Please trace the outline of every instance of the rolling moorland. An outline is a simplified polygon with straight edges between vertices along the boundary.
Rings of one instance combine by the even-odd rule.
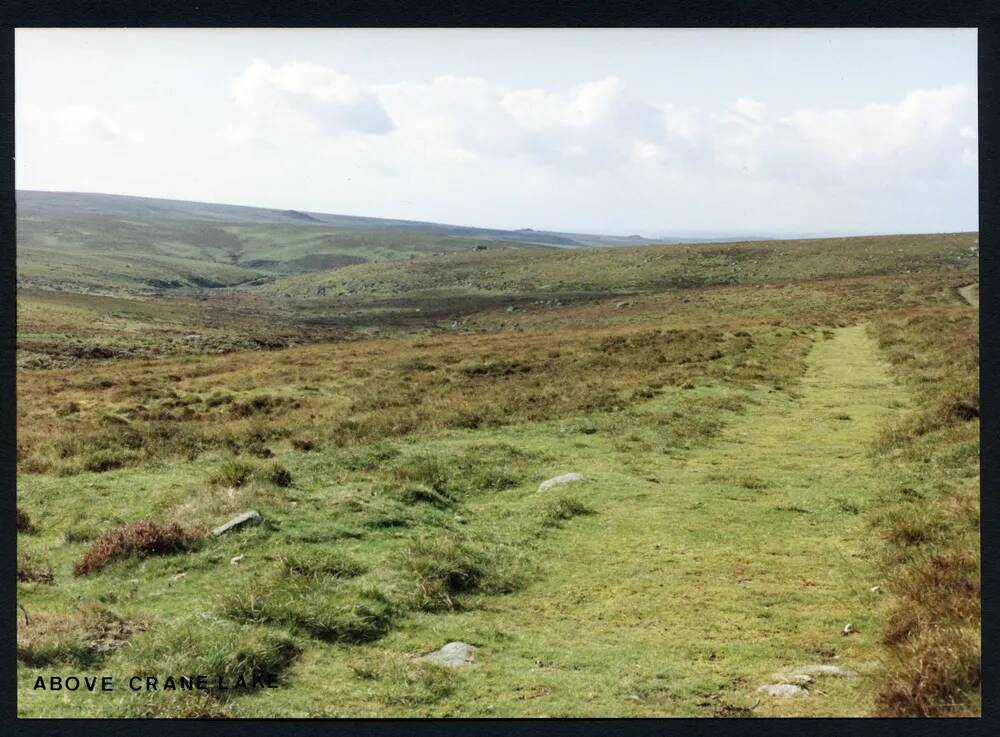
[[[977,233],[714,244],[640,244],[534,231],[502,231],[110,196],[18,193],[18,709],[20,716],[964,716],[980,712],[978,312],[967,287],[979,283]],[[237,676],[261,671],[278,675],[278,689],[132,692],[123,686],[130,674]],[[96,671],[119,676],[114,694],[35,690],[36,677]],[[457,669],[418,659],[454,640],[475,646],[473,662]],[[262,522],[216,538],[209,530],[250,509]],[[537,493],[541,481],[573,471],[586,479]]]

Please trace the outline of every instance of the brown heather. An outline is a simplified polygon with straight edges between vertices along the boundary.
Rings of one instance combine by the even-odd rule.
[[[172,554],[191,548],[201,537],[185,530],[175,523],[159,524],[151,520],[145,519],[105,531],[94,542],[84,555],[74,566],[74,575],[83,576],[102,568],[113,560],[133,555],[145,556]]]

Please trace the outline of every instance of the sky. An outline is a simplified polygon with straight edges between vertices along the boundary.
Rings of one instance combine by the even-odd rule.
[[[863,234],[978,230],[976,33],[974,29],[659,29],[17,29],[16,34],[15,142],[17,188],[114,193],[503,228],[526,228],[653,237],[680,232]]]

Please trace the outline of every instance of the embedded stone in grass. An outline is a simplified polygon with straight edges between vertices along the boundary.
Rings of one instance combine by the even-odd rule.
[[[261,516],[256,510],[251,510],[233,518],[227,522],[213,529],[212,536],[219,536],[247,525],[254,525],[259,524],[262,520]]]
[[[477,648],[461,641],[456,641],[447,643],[438,650],[417,658],[418,661],[428,662],[432,662],[449,667],[461,667],[473,663],[473,655]]]
[[[559,485],[586,480],[582,474],[576,473],[574,472],[551,478],[541,483],[537,491],[540,493],[544,492],[553,487]]]
[[[798,667],[791,672],[797,675],[821,676],[826,675],[841,677],[858,677],[859,673],[853,670],[830,664],[812,664]]]
[[[809,692],[805,688],[799,685],[786,683],[781,683],[777,684],[770,684],[762,686],[757,690],[768,695],[780,697],[792,697],[805,695]]]
[[[802,673],[791,674],[775,673],[774,677],[779,679],[784,682],[788,682],[800,685],[805,685],[815,682],[814,676]]]

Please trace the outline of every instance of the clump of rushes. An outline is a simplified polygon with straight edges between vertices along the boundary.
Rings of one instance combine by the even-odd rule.
[[[201,535],[185,530],[175,523],[161,524],[149,519],[145,519],[108,530],[100,534],[84,555],[74,566],[74,575],[83,576],[104,567],[114,560],[134,555],[141,557],[179,553],[192,548],[200,541]]]

